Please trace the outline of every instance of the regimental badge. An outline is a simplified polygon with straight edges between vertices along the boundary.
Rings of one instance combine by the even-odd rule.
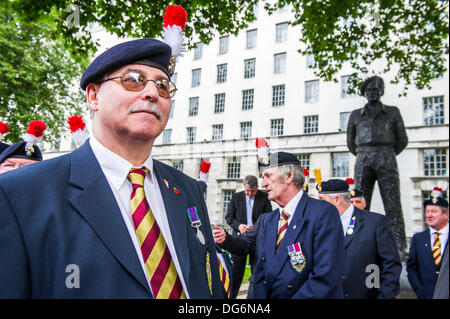
[[[33,145],[29,145],[31,146],[26,146],[25,151],[26,151],[26,155],[29,156],[31,156],[34,152],[35,151]]]
[[[287,246],[288,252],[288,256],[289,254],[291,264],[296,271],[300,273],[304,268],[306,264],[306,259],[302,252],[301,246],[298,242],[291,245]]]
[[[438,202],[438,198],[434,197],[432,199],[432,203],[435,204]]]
[[[196,235],[198,239],[202,245],[205,245],[205,238],[201,230],[200,231],[200,227],[202,224],[198,216],[196,207],[194,206],[187,209],[188,218],[189,218],[191,225],[196,231]]]
[[[356,193],[355,190],[351,189],[353,190],[350,190],[350,192],[351,196],[355,196]]]
[[[269,165],[270,161],[269,157],[267,156],[268,157],[263,157],[261,160],[261,162],[265,165]]]

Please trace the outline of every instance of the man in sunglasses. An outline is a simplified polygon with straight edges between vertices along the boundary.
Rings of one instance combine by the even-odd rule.
[[[154,39],[141,39],[118,44],[100,55],[90,64],[81,80],[80,86],[86,93],[87,102],[93,114],[92,137],[81,147],[69,154],[36,164],[23,174],[20,169],[0,177],[0,297],[63,298],[221,298],[226,296],[220,281],[218,260],[206,207],[201,189],[195,180],[152,158],[152,146],[167,124],[172,100],[176,90],[175,85],[170,82],[171,50],[167,44]]]

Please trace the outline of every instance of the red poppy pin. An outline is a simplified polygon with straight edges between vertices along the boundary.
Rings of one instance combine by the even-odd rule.
[[[175,187],[173,189],[174,193],[178,195],[179,194],[179,190]]]

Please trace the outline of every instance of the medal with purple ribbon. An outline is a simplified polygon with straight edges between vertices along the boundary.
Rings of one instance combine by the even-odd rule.
[[[346,233],[349,235],[352,235],[354,231],[355,223],[355,218],[357,217],[353,216],[349,225],[348,226]]]
[[[288,256],[289,254],[291,264],[293,267],[297,272],[301,272],[305,266],[306,264],[306,259],[302,252],[301,246],[299,242],[295,243],[287,246],[288,252]]]
[[[188,217],[190,221],[191,225],[196,231],[197,238],[199,239],[200,243],[204,245],[205,243],[205,238],[203,234],[200,229],[201,224],[202,225],[200,220],[198,216],[196,207],[195,206],[187,209]]]

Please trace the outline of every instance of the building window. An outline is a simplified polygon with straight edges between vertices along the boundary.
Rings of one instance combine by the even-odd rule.
[[[424,159],[424,176],[447,176],[446,167],[446,149],[423,149]]]
[[[189,99],[189,116],[196,116],[198,115],[199,101],[199,97],[194,97]]]
[[[177,79],[178,75],[179,74],[175,73],[173,74],[172,75],[170,79],[173,84],[177,85]]]
[[[173,118],[174,114],[175,104],[175,100],[172,100],[171,103],[171,109],[170,111],[169,118]]]
[[[349,93],[350,85],[350,84],[349,80],[351,76],[349,75],[345,75],[347,76],[341,76],[341,98],[345,98],[354,97],[356,96],[356,93]]]
[[[217,83],[221,83],[226,82],[227,78],[227,64],[219,64],[221,65],[217,65]]]
[[[299,160],[301,167],[307,169],[309,172],[310,168],[310,154],[298,154],[297,157],[298,161]]]
[[[307,134],[316,133],[318,132],[318,128],[319,122],[318,115],[313,115],[309,116],[305,116],[304,119],[304,133]]]
[[[170,144],[171,142],[171,137],[172,129],[165,129],[163,132],[163,142],[161,143],[166,144]]]
[[[335,177],[345,177],[349,176],[349,157],[348,153],[332,153],[332,176]]]
[[[197,60],[201,58],[202,56],[203,47],[203,43],[202,42],[198,42],[195,44],[194,53],[194,60]]]
[[[274,107],[283,106],[285,103],[285,86],[284,84],[282,85],[277,85],[272,87],[272,106]]]
[[[256,46],[257,34],[257,30],[255,29],[253,30],[251,30],[247,31],[246,36],[246,48],[248,49],[255,48]]]
[[[251,59],[244,60],[244,78],[252,78],[255,76],[255,72],[256,60],[255,58]]]
[[[250,121],[248,122],[241,122],[240,125],[240,138],[243,139],[247,139],[251,138],[252,134],[252,122]]]
[[[212,140],[222,140],[223,138],[223,124],[219,124],[215,125],[212,125]]]
[[[195,142],[196,138],[196,127],[187,127],[186,130],[186,141],[187,143],[191,143]]]
[[[215,98],[214,113],[222,113],[224,112],[225,104],[225,93],[218,93],[220,94],[215,94]]]
[[[308,68],[312,68],[314,66],[315,60],[313,55],[311,54],[307,54],[306,57],[306,67]]]
[[[319,100],[319,80],[314,80],[310,81],[306,81],[305,84],[305,102],[309,103],[316,102]]]
[[[351,112],[341,112],[340,115],[340,120],[339,127],[340,131],[347,131],[348,124],[349,118],[351,114]]]
[[[183,172],[184,164],[182,160],[181,161],[177,161],[173,162],[173,167],[178,170],[182,172]]]
[[[240,178],[240,169],[241,163],[236,158],[232,158],[228,163],[227,168],[227,178],[235,179]]]
[[[226,216],[229,204],[233,195],[236,192],[233,190],[223,190],[223,208],[222,212],[224,217]],[[223,223],[226,224],[225,219]]]
[[[200,85],[201,75],[201,69],[196,69],[192,70],[192,78],[191,87],[198,87]]]
[[[281,73],[285,73],[286,69],[286,60],[287,54],[285,53],[274,54],[274,73],[277,74]]]
[[[224,36],[219,38],[219,55],[225,54],[228,53],[229,45],[229,36]]]
[[[434,97],[427,97],[423,98],[423,107],[424,121],[424,125],[430,126],[435,125],[444,124],[444,100],[443,96],[436,96]]]
[[[283,42],[287,41],[287,40],[288,23],[286,22],[285,22],[283,23],[276,24],[276,37],[275,42]]]
[[[242,93],[242,110],[248,110],[253,108],[254,94],[254,89],[251,89],[247,90],[243,90]]]
[[[271,122],[271,135],[272,137],[281,136],[283,135],[284,127],[284,120],[282,119],[272,119]]]

